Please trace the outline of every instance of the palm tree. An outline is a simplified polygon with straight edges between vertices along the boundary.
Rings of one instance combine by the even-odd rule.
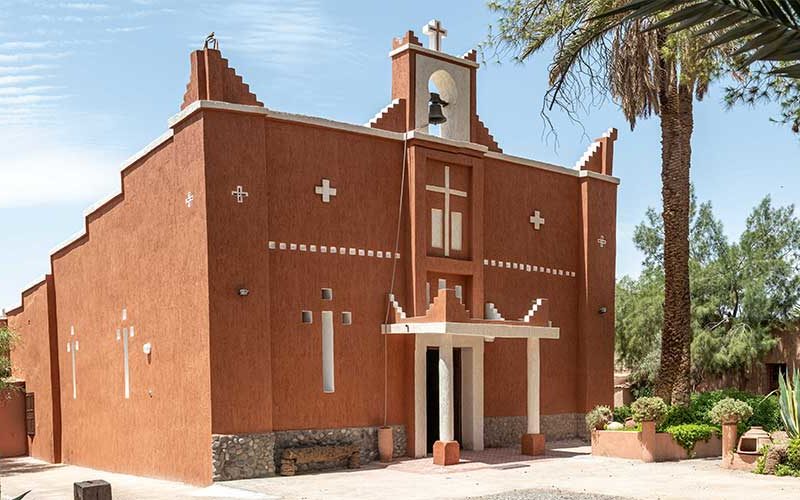
[[[713,34],[713,39],[706,47],[713,47],[734,42],[741,42],[741,46],[732,54],[745,56],[738,63],[739,67],[744,68],[757,61],[777,62],[773,74],[800,79],[800,0],[635,0],[623,5],[611,8],[601,15],[619,19],[620,14],[625,14],[622,20],[649,18],[655,15],[667,15],[661,21],[651,25],[650,29],[670,27],[674,32],[699,28],[698,34]]]
[[[638,119],[657,115],[661,125],[661,164],[664,236],[665,295],[661,361],[655,393],[668,401],[680,404],[688,403],[691,391],[690,368],[691,325],[688,260],[689,252],[690,170],[694,99],[703,97],[710,81],[718,74],[717,51],[700,52],[704,37],[670,34],[665,27],[650,30],[655,21],[646,15],[627,20],[625,14],[599,15],[626,4],[626,0],[506,0],[490,2],[489,7],[500,15],[497,33],[490,34],[488,45],[493,46],[500,58],[511,52],[513,59],[522,62],[545,46],[554,45],[555,52],[549,71],[550,88],[545,97],[545,106],[549,109],[557,105],[571,115],[598,99],[608,96],[619,105],[632,129]]]

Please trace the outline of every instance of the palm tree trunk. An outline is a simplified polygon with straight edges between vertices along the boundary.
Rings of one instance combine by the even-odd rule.
[[[662,192],[664,232],[664,263],[665,281],[664,320],[661,351],[661,363],[655,393],[666,401],[676,404],[687,404],[691,393],[691,308],[688,265],[689,251],[689,235],[691,134],[693,129],[693,84],[680,84],[670,81],[663,89],[661,103],[662,153]]]

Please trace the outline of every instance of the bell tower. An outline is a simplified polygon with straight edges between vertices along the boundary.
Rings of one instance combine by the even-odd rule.
[[[477,63],[474,50],[461,57],[452,56],[442,51],[443,39],[447,33],[438,20],[432,20],[423,27],[423,33],[429,37],[428,48],[424,47],[412,31],[408,31],[403,37],[393,39],[391,53],[393,74],[392,79],[392,99],[404,101],[406,118],[404,131],[417,130],[429,134],[429,105],[431,101],[431,91],[437,92],[443,102],[441,109],[445,119],[441,126],[441,137],[461,141],[474,142],[473,125],[476,118],[475,91]]]

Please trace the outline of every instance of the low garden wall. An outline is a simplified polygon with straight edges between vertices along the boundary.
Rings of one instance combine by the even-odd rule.
[[[689,457],[689,453],[673,439],[672,434],[645,430],[644,432],[624,431],[593,431],[591,439],[592,455],[648,461],[672,461],[693,458],[722,457],[722,442],[720,437],[715,435],[711,436],[708,441],[700,441],[695,444],[692,457]]]

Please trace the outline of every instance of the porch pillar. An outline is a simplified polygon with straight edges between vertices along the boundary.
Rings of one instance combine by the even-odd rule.
[[[544,454],[545,448],[545,442],[544,435],[540,430],[540,382],[541,378],[540,371],[540,342],[538,338],[527,338],[527,433],[522,436],[521,446],[523,455],[540,455]]]
[[[439,425],[440,433],[439,440],[435,442],[433,448],[434,464],[441,465],[450,465],[458,463],[460,459],[460,446],[458,442],[453,440],[454,434],[453,380],[453,344],[452,335],[444,334],[439,347],[439,363],[438,367],[439,377]]]
[[[452,337],[449,335],[444,335],[443,341],[439,347],[439,364],[438,368],[439,378],[439,425],[440,433],[439,440],[444,442],[453,441],[454,433],[453,383],[453,356]]]

